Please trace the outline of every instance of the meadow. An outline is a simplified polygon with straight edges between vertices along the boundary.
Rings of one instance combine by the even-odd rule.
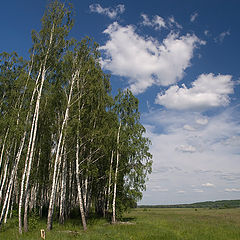
[[[93,218],[88,221],[88,230],[84,232],[81,225],[80,219],[69,220],[63,225],[55,223],[52,231],[46,233],[46,240],[54,239],[59,240],[72,239],[97,240],[95,239],[130,240],[149,240],[153,239],[160,240],[216,240],[240,240],[240,209],[170,209],[153,208],[149,209],[139,208],[132,210],[124,215],[120,222],[114,225],[111,224],[105,220]],[[21,236],[18,234],[17,219],[10,219],[8,223],[0,230],[0,240],[16,240],[14,239],[35,240],[40,239],[40,229],[46,228],[46,221],[30,218],[30,231]]]

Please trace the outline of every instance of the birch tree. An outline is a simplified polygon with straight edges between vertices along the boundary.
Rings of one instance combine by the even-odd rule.
[[[27,201],[25,205],[26,207],[28,203],[28,198],[26,198],[29,186],[29,180],[35,147],[36,138],[38,123],[39,114],[40,108],[40,104],[44,83],[48,75],[53,71],[55,66],[61,57],[63,50],[66,46],[65,38],[70,30],[72,23],[70,19],[70,11],[63,6],[65,5],[55,1],[49,7],[42,19],[42,28],[39,34],[34,31],[32,35],[33,37],[34,47],[37,52],[36,58],[39,60],[39,64],[38,77],[40,77],[40,82],[36,81],[36,88],[38,93],[36,100],[34,114],[32,120],[31,128],[30,137],[28,141],[27,153],[25,163],[24,171],[22,177],[21,187],[21,191],[19,203],[19,232],[22,233],[22,224],[21,215],[23,199],[24,197]],[[24,228],[27,232],[27,222],[26,220]]]
[[[73,211],[78,207],[82,222],[83,230],[87,229],[89,212],[93,212],[97,215],[107,217],[111,215],[114,224],[122,209],[136,203],[141,197],[141,193],[145,188],[145,183],[147,176],[151,171],[151,155],[149,151],[150,141],[144,136],[145,130],[140,121],[140,115],[138,109],[138,101],[129,90],[120,90],[114,100],[111,94],[110,76],[101,70],[99,46],[87,36],[80,41],[69,39],[68,35],[72,25],[71,6],[55,1],[50,3],[42,19],[42,29],[38,32],[32,31],[33,46],[30,50],[30,57],[28,61],[24,60],[15,53],[0,53],[0,225],[12,216],[12,212],[18,210],[19,232],[22,233],[24,218],[24,231],[28,231],[28,218],[32,213],[37,214],[41,217],[47,217],[47,229],[51,231],[55,217],[63,224]]]
[[[134,97],[130,90],[121,91],[120,90],[115,98],[114,110],[118,117],[119,124],[117,132],[116,143],[116,160],[115,169],[114,184],[112,208],[112,223],[116,223],[116,209],[117,187],[118,185],[122,188],[121,194],[127,194],[128,198],[125,197],[125,202],[127,199],[131,199],[134,201],[141,199],[141,195],[140,191],[145,189],[145,182],[147,174],[151,172],[151,155],[149,152],[149,148],[150,142],[147,138],[143,137],[145,131],[144,127],[140,124],[140,114],[138,110],[138,99]],[[131,186],[129,187],[128,183],[131,181]],[[120,197],[123,199],[123,196]],[[118,184],[119,180],[120,184]]]

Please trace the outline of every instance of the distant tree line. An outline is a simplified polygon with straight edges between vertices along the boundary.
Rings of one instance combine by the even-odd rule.
[[[78,207],[80,212],[83,228],[87,230],[87,221],[89,214],[93,212],[104,217],[111,215],[112,223],[116,223],[116,216],[129,206],[135,206],[137,201],[142,197],[141,191],[145,189],[145,181],[147,176],[151,171],[151,155],[149,151],[150,140],[144,136],[145,130],[140,121],[140,114],[138,110],[138,99],[128,90],[120,90],[116,96],[112,98],[109,76],[102,71],[100,64],[100,55],[97,44],[87,37],[80,41],[69,39],[68,35],[73,25],[71,6],[57,1],[50,3],[42,19],[42,27],[39,32],[33,31],[32,36],[33,45],[30,51],[30,60],[26,61],[15,53],[10,54],[5,52],[0,54],[0,226],[12,216],[13,210],[18,210],[19,232],[28,231],[28,218],[31,213],[47,217],[47,229],[52,229],[53,220],[57,218],[61,224],[69,217],[72,210]]]
[[[221,200],[219,201],[211,201],[201,202],[189,204],[183,204],[165,205],[139,205],[138,208],[207,208],[214,209],[218,208],[222,209],[227,208],[240,208],[240,200]]]

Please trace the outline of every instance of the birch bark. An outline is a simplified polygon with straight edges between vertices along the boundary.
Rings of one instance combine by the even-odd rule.
[[[119,163],[119,142],[120,136],[121,124],[121,120],[120,123],[118,130],[117,137],[117,144],[116,161],[116,166],[115,173],[114,184],[113,201],[112,206],[113,210],[112,221],[113,224],[116,223],[116,200],[117,184],[118,169]]]
[[[43,71],[40,71],[38,77],[41,73],[41,79],[40,88],[39,88],[36,102],[34,115],[32,123],[31,132],[28,147],[28,151],[25,163],[24,173],[23,174],[21,186],[21,192],[19,204],[19,233],[22,234],[22,219],[21,217],[22,205],[24,193],[26,194],[28,190],[29,184],[29,180],[31,169],[31,167],[35,145],[38,122],[39,114],[40,103],[42,92],[43,86],[45,81],[45,77],[47,69],[46,66],[53,39],[54,28],[54,24],[52,24],[51,32],[50,35],[48,48],[45,56],[43,65],[42,70]],[[25,193],[24,190],[23,191],[25,178],[26,176],[25,189]],[[27,201],[29,200],[26,197]]]
[[[7,223],[7,218],[9,210],[10,202],[11,202],[11,198],[13,186],[12,184],[10,191],[8,200],[7,205],[6,211],[4,219],[4,223]]]
[[[7,176],[8,167],[9,161],[9,156],[8,156],[6,161],[5,164],[4,172],[2,182],[1,180],[0,195],[0,202],[1,204],[2,196],[3,192]]]
[[[63,122],[62,125],[60,134],[57,146],[56,156],[54,166],[54,170],[52,183],[52,187],[50,199],[48,214],[47,227],[48,231],[52,229],[52,222],[55,199],[57,183],[57,169],[60,163],[59,162],[61,155],[60,153],[62,145],[62,140],[65,134],[65,128],[67,125],[68,120],[69,116],[69,111],[71,103],[72,95],[73,90],[76,79],[77,78],[79,74],[79,70],[76,70],[74,74],[72,76],[70,90],[66,109]]]
[[[87,229],[86,221],[85,216],[83,205],[82,199],[82,195],[80,182],[79,175],[79,142],[77,138],[76,154],[76,176],[78,192],[79,205],[82,221],[84,231],[88,230]]]
[[[4,215],[5,209],[7,205],[7,203],[11,197],[12,192],[11,190],[14,183],[14,179],[15,179],[18,166],[23,148],[26,136],[26,132],[25,130],[24,135],[21,141],[21,142],[16,158],[15,165],[13,166],[9,182],[8,187],[3,205],[0,221],[0,226],[2,222],[2,216]]]
[[[65,217],[65,204],[66,188],[66,152],[65,150],[65,154],[63,158],[64,159],[63,161],[62,174],[61,189],[60,206],[59,222],[62,224],[64,223]]]
[[[0,161],[0,169],[1,171],[1,167],[3,159],[4,151],[7,137],[9,132],[9,128],[8,128],[5,135],[3,144],[1,152]]]
[[[111,158],[110,167],[109,175],[108,184],[108,189],[107,193],[108,193],[107,199],[107,203],[106,210],[108,214],[110,202],[111,186],[112,171],[112,167],[113,161],[114,151],[112,150]]]

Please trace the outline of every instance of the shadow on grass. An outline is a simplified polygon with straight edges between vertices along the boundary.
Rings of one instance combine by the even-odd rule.
[[[131,222],[136,220],[136,217],[124,217],[120,219],[122,222]]]

